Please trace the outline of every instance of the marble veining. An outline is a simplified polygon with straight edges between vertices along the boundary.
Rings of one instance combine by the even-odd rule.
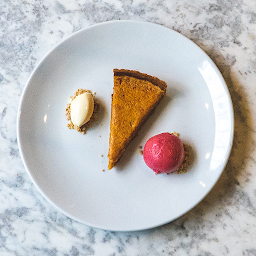
[[[61,0],[57,1],[47,0],[0,0],[0,7],[0,255],[73,255],[106,255],[110,256],[127,255],[196,255],[200,256],[223,255],[238,255],[251,256],[256,255],[256,173],[256,110],[255,106],[256,92],[256,4],[254,0],[181,0],[177,1],[159,0],[75,0]],[[123,19],[142,20],[160,24],[175,30],[192,40],[212,58],[222,73],[230,90],[235,112],[235,135],[234,144],[229,161],[224,172],[214,188],[204,200],[192,210],[177,220],[161,227],[141,232],[113,232],[95,229],[72,220],[56,210],[42,197],[30,180],[26,173],[19,154],[16,131],[16,119],[19,100],[26,81],[35,66],[46,53],[59,42],[74,32],[91,25],[105,21]]]

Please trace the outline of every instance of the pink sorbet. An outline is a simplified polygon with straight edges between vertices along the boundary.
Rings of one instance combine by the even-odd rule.
[[[184,149],[183,144],[180,139],[176,136],[172,134],[168,133],[162,133],[150,138],[146,143],[143,152],[143,157],[145,162],[147,166],[153,170],[156,174],[163,173],[169,173],[177,171],[181,165],[184,159]]]

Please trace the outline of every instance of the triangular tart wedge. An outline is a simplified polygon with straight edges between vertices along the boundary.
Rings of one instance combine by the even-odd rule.
[[[110,128],[109,149],[108,155],[109,161],[108,169],[110,170],[116,163],[122,155],[130,141],[137,133],[142,124],[144,123],[151,112],[154,109],[161,99],[166,93],[166,88],[167,86],[165,82],[157,78],[137,71],[121,69],[114,69],[114,85],[112,99]]]

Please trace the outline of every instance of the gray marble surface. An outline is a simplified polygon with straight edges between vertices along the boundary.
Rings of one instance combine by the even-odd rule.
[[[49,0],[0,0],[0,255],[73,255],[116,255],[196,255],[200,256],[221,255],[240,255],[249,256],[256,255],[256,110],[255,106],[256,96],[256,0],[178,0],[174,1],[148,0],[61,0],[57,1]],[[27,79],[35,66],[46,53],[59,42],[74,32],[100,22],[119,19],[143,20],[161,24],[179,32],[193,41],[205,51],[217,65],[225,78],[233,101],[235,114],[235,133],[234,144],[230,158],[225,170],[214,188],[200,204],[176,221],[155,229],[139,232],[112,232],[95,229],[72,220],[56,210],[42,197],[30,180],[21,161],[17,143],[16,126],[17,110],[21,94]]]

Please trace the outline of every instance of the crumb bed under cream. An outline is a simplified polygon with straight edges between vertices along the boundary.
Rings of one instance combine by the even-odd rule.
[[[97,113],[100,109],[100,105],[96,102],[95,103],[95,98],[93,94],[92,94],[90,90],[81,89],[77,89],[74,95],[70,97],[69,103],[67,105],[66,112],[67,120],[71,122],[66,125],[70,129],[74,129],[83,134],[85,134],[87,130],[91,127],[93,122],[97,121]]]

